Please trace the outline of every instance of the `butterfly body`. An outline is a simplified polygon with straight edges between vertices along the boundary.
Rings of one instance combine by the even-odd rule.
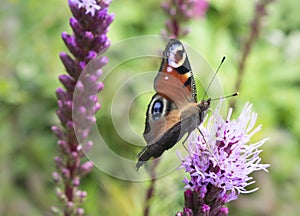
[[[189,62],[184,48],[180,41],[171,38],[163,54],[163,58],[160,69],[154,81],[154,88],[156,93],[152,98],[148,106],[146,117],[145,130],[143,135],[148,145],[139,153],[138,158],[137,169],[152,157],[155,158],[161,156],[164,151],[173,147],[185,134],[189,134],[202,123],[207,110],[210,105],[210,99],[201,101],[200,103],[197,103],[196,96],[196,86]]]

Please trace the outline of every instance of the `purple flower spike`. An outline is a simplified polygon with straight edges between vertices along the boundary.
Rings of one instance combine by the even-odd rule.
[[[240,115],[236,120],[230,120],[232,109],[230,109],[227,118],[223,119],[219,113],[222,102],[220,102],[215,111],[209,119],[205,128],[201,124],[200,129],[203,135],[191,136],[188,148],[189,152],[188,156],[182,160],[181,168],[184,168],[190,177],[184,180],[186,190],[185,193],[185,208],[191,209],[194,215],[218,215],[227,216],[229,211],[225,204],[236,199],[240,193],[250,193],[255,191],[259,188],[249,190],[245,188],[255,182],[250,175],[253,171],[263,170],[267,172],[268,164],[260,164],[261,160],[259,154],[263,151],[259,149],[267,139],[264,139],[254,144],[249,144],[250,138],[261,129],[261,125],[255,128],[254,127],[257,118],[257,114],[251,111],[251,104],[247,103]],[[187,215],[184,210],[181,214]]]
[[[57,114],[61,123],[62,127],[53,126],[52,129],[58,139],[57,145],[58,145],[59,156],[55,157],[56,170],[52,176],[57,186],[57,196],[61,202],[61,211],[56,206],[52,207],[53,213],[59,212],[66,216],[73,215],[84,215],[84,210],[82,204],[87,194],[85,191],[79,190],[81,178],[92,170],[94,164],[90,161],[84,162],[82,160],[84,156],[83,151],[87,151],[92,148],[93,142],[84,139],[89,135],[91,125],[95,123],[96,119],[94,115],[101,107],[96,94],[104,88],[103,83],[98,81],[102,73],[101,68],[108,63],[108,58],[103,56],[99,58],[97,57],[98,53],[103,54],[110,44],[110,42],[107,37],[108,28],[113,19],[113,15],[108,14],[108,8],[110,1],[104,0],[69,0],[69,6],[74,17],[69,20],[74,34],[62,33],[62,38],[72,56],[64,52],[60,53],[60,58],[68,74],[60,75],[59,79],[65,88],[58,88],[56,92],[58,100],[58,107]],[[93,71],[87,74],[83,74],[83,71],[90,61],[93,61]],[[76,124],[76,135],[75,132],[75,124],[74,115],[82,120],[83,124]],[[83,101],[75,101],[74,92],[76,87],[76,95],[80,95]],[[81,138],[80,143],[77,138]]]
[[[208,7],[208,2],[205,0],[167,0],[161,4],[161,6],[164,11],[169,18],[165,23],[166,27],[167,28],[162,31],[162,35],[165,36],[173,37],[178,38],[182,37],[188,34],[189,30],[187,27],[182,27],[184,23],[188,22],[191,18],[201,17],[204,16],[206,11]]]

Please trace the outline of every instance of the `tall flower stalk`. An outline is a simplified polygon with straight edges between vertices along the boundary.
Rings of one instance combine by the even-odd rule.
[[[255,14],[253,20],[252,20],[250,25],[249,34],[247,34],[247,39],[246,37],[244,43],[242,46],[242,50],[241,57],[238,63],[238,76],[235,85],[235,90],[239,90],[241,86],[243,78],[244,78],[246,62],[248,58],[255,43],[259,36],[263,19],[267,14],[267,13],[266,9],[268,5],[274,1],[275,0],[261,0],[256,3],[255,8]],[[235,106],[235,100],[231,100],[234,101],[230,104],[232,108],[233,107]]]
[[[259,188],[249,189],[247,187],[255,183],[250,174],[255,171],[262,170],[267,171],[268,164],[261,164],[261,159],[259,154],[263,151],[259,149],[267,139],[265,139],[253,144],[249,144],[251,137],[261,129],[261,125],[255,128],[254,127],[258,115],[251,110],[251,105],[247,103],[239,116],[236,120],[231,120],[232,109],[229,110],[227,118],[223,119],[219,114],[221,101],[216,110],[209,119],[206,127],[200,126],[200,129],[203,135],[194,136],[190,140],[188,148],[189,154],[185,159],[181,158],[182,162],[181,167],[189,174],[189,178],[185,178],[184,181],[186,190],[184,194],[185,198],[185,206],[182,212],[177,213],[177,216],[184,216],[199,215],[212,216],[216,215],[221,216],[227,216],[229,211],[225,204],[233,200],[237,199],[238,195],[244,193],[250,193],[255,191]]]
[[[57,115],[62,126],[53,126],[52,129],[58,138],[58,150],[59,154],[55,158],[56,170],[53,174],[53,178],[56,184],[56,193],[60,203],[60,207],[52,207],[52,211],[60,215],[70,216],[73,215],[84,215],[84,210],[82,206],[84,199],[88,194],[84,191],[79,189],[81,178],[92,170],[93,163],[84,159],[83,149],[86,151],[91,148],[93,143],[87,140],[84,144],[78,142],[77,136],[83,137],[87,137],[90,127],[95,121],[95,113],[100,109],[100,105],[97,99],[97,94],[85,95],[85,102],[79,105],[74,105],[73,97],[76,85],[80,89],[79,94],[86,89],[95,89],[97,93],[103,88],[103,84],[98,81],[101,74],[101,69],[109,60],[105,57],[96,58],[99,52],[103,52],[109,47],[110,43],[107,37],[108,28],[113,20],[113,15],[108,14],[108,7],[111,1],[99,0],[69,0],[68,3],[73,16],[70,20],[70,25],[73,31],[72,36],[67,33],[62,33],[62,38],[66,45],[71,55],[64,52],[60,53],[60,58],[65,67],[67,74],[59,75],[59,79],[65,88],[57,88],[56,93],[58,100],[58,106]],[[79,80],[85,67],[93,59],[98,61],[95,73],[87,75],[83,78],[84,82]],[[75,134],[75,127],[73,117],[74,114],[84,119],[85,124],[80,125],[76,125],[76,132],[81,134]]]

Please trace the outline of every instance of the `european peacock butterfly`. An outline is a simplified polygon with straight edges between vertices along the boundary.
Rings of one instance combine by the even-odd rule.
[[[202,123],[207,111],[210,106],[211,99],[203,100],[199,103],[197,103],[196,94],[196,87],[195,82],[187,54],[182,43],[176,39],[171,39],[168,43],[163,53],[163,59],[158,73],[154,81],[154,88],[156,92],[149,103],[146,115],[145,129],[143,135],[148,145],[138,154],[138,161],[136,165],[137,169],[152,157],[156,158],[162,155],[163,152],[171,148],[188,132],[188,135]]]

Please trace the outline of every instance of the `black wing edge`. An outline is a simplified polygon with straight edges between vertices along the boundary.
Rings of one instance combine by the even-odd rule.
[[[184,134],[185,133],[179,133],[181,132],[180,127],[181,129],[181,122],[178,122],[170,129],[156,142],[150,145],[147,145],[138,155],[138,161],[136,165],[137,170],[151,158],[157,158],[162,155],[163,152],[171,148],[181,139]],[[165,142],[168,140],[168,143]]]

